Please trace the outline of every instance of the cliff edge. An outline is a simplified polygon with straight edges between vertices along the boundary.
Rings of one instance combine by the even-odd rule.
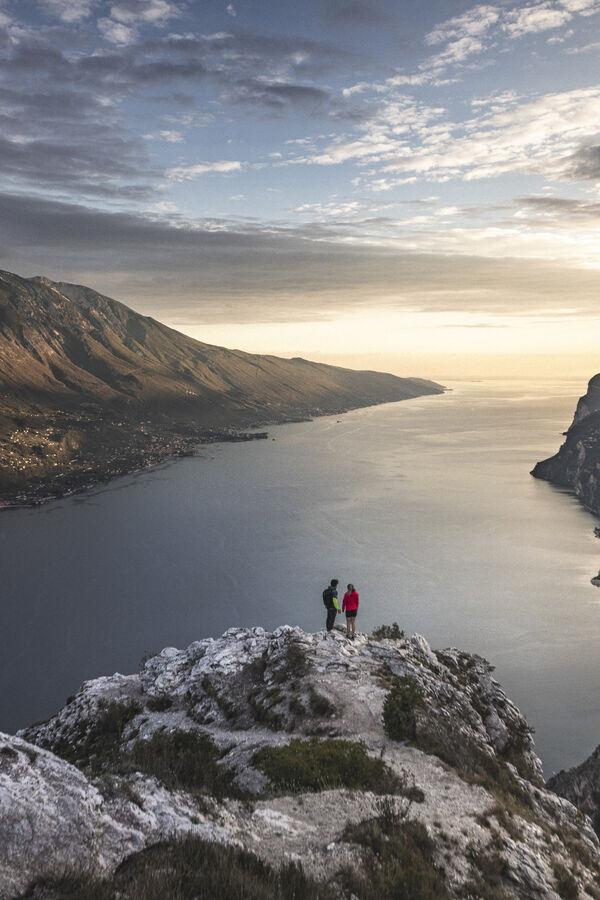
[[[555,455],[543,461],[537,463],[531,473],[535,477],[569,488],[590,511],[600,516],[600,373],[590,380],[586,394],[579,399],[573,421],[566,434],[566,440]]]
[[[147,661],[138,674],[104,677],[85,683],[57,715],[14,736],[0,735],[0,898],[51,898],[84,896],[98,898],[212,897],[283,898],[489,898],[598,896],[600,846],[589,819],[545,787],[527,723],[496,681],[486,660],[454,649],[435,652],[419,634],[407,639],[395,625],[349,642],[340,631],[311,633],[284,625],[271,634],[260,628],[228,630],[221,638],[196,641],[184,650],[168,648]]]

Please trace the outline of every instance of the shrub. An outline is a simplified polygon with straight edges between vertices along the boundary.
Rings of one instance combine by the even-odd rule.
[[[335,706],[330,702],[328,698],[314,690],[311,685],[309,696],[309,701],[311,712],[316,716],[330,717],[336,714]]]
[[[343,837],[345,841],[361,844],[366,850],[363,866],[359,869],[345,869],[339,877],[347,891],[364,900],[378,900],[383,897],[401,900],[450,900],[451,896],[445,884],[442,874],[436,869],[434,861],[434,845],[422,823],[404,819],[402,815],[393,815],[386,812],[380,816],[347,827]]]
[[[383,708],[383,721],[385,733],[391,738],[398,741],[407,740],[414,740],[416,735],[416,723],[415,710],[422,705],[423,693],[415,679],[410,676],[394,679],[391,689],[385,697]]]
[[[305,651],[301,645],[296,642],[290,640],[287,644],[284,664],[280,670],[276,673],[275,680],[279,684],[303,677],[308,670],[308,662]]]
[[[258,691],[254,691],[248,695],[248,703],[253,717],[256,722],[276,731],[282,729],[284,725],[284,719],[282,715],[274,711],[273,707],[277,706],[283,698],[281,691],[277,688],[275,693],[269,692],[261,699]]]
[[[208,676],[204,674],[201,684],[205,693],[214,700],[227,719],[231,719],[235,717],[235,709],[229,700],[219,692],[213,684]]]
[[[93,720],[86,731],[86,722],[79,723],[79,731],[69,737],[61,739],[52,745],[51,749],[58,755],[81,768],[90,768],[94,773],[113,766],[118,758],[121,743],[126,725],[137,715],[142,712],[142,707],[137,701],[131,700],[125,702],[113,701],[109,702],[101,701],[98,705],[97,719]]]
[[[395,640],[402,640],[405,636],[405,632],[399,626],[397,622],[393,622],[392,625],[383,624],[375,628],[372,633],[371,637],[376,640],[390,639]]]
[[[226,796],[243,797],[244,793],[233,784],[233,774],[217,764],[221,754],[209,735],[195,731],[186,732],[180,731],[169,732],[159,731],[154,733],[150,739],[137,741],[127,755],[123,756],[119,767],[121,772],[137,771],[156,776],[168,789],[183,789],[191,792],[206,793],[219,797]]]
[[[113,900],[116,896],[124,900],[164,900],[168,898],[194,898],[198,900],[214,900],[221,897],[231,900],[332,900],[333,894],[326,885],[321,885],[306,876],[298,865],[288,864],[277,871],[251,853],[239,849],[205,841],[192,835],[159,843],[126,859],[109,880],[101,880],[82,873],[72,873],[54,881],[47,879],[31,887],[21,900],[44,897],[48,900]]]
[[[350,788],[368,790],[378,793],[403,793],[404,780],[394,774],[382,760],[369,757],[366,746],[362,743],[340,740],[319,740],[314,737],[308,740],[295,739],[284,747],[264,747],[255,754],[252,763],[268,777],[274,790],[278,793],[316,792],[332,788]]]
[[[172,699],[165,695],[161,695],[148,698],[146,705],[147,709],[153,712],[161,712],[165,711],[171,707],[173,703]]]

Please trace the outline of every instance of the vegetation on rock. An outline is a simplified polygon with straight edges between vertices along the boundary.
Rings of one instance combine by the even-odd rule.
[[[383,624],[375,628],[372,633],[372,638],[376,640],[390,639],[395,640],[403,640],[405,637],[405,632],[399,626],[397,622],[393,622],[392,625]]]
[[[391,689],[384,700],[383,711],[383,721],[385,733],[391,738],[398,741],[409,740],[414,740],[416,736],[416,709],[422,705],[424,695],[422,690],[414,678],[410,676],[394,679]]]
[[[253,764],[268,777],[275,792],[286,793],[314,792],[334,788],[347,788],[368,790],[381,794],[404,792],[405,784],[382,760],[370,757],[364,743],[344,740],[320,740],[314,737],[307,740],[294,739],[284,747],[263,747],[254,755]]]
[[[384,898],[396,898],[408,900],[450,900],[451,896],[435,860],[435,847],[423,824],[406,818],[402,813],[396,813],[387,805],[380,816],[347,827],[343,836],[345,841],[358,844],[365,849],[363,864],[355,869],[345,869],[340,877],[345,889],[362,900],[380,900]]]
[[[230,900],[332,900],[333,894],[327,886],[317,883],[305,875],[298,865],[287,864],[277,871],[250,852],[189,836],[159,843],[128,858],[109,879],[103,880],[88,874],[72,871],[61,878],[38,880],[19,900],[116,900],[165,900],[169,898],[212,900],[223,898]]]

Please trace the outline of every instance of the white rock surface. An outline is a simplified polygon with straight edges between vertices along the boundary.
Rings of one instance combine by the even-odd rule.
[[[332,879],[342,866],[355,864],[361,853],[342,838],[346,825],[379,815],[381,799],[369,791],[333,790],[244,801],[196,797],[166,788],[149,775],[104,773],[95,779],[52,755],[51,750],[85,753],[86,740],[110,703],[135,704],[116,750],[123,753],[161,729],[208,733],[224,755],[220,764],[232,771],[239,786],[261,795],[268,789],[268,779],[252,765],[255,752],[265,745],[280,746],[312,734],[363,742],[369,752],[423,793],[422,803],[395,796],[391,802],[427,827],[452,895],[458,897],[480,876],[478,858],[494,854],[502,860],[502,888],[508,897],[557,898],[555,868],[558,863],[572,873],[580,890],[600,880],[600,851],[590,823],[567,802],[543,788],[540,765],[525,721],[494,679],[487,661],[454,649],[435,653],[420,634],[408,640],[372,640],[361,634],[351,643],[339,632],[310,634],[285,625],[270,634],[261,629],[230,629],[221,638],[193,642],[185,651],[169,647],[148,661],[139,675],[106,677],[85,683],[74,699],[46,724],[26,729],[18,739],[4,736],[0,742],[0,899],[6,900],[43,872],[60,870],[64,864],[82,864],[109,873],[124,857],[166,836],[191,832],[210,840],[242,845],[273,865],[297,859],[318,879]],[[423,707],[418,710],[416,745],[391,741],[382,730],[382,708],[393,678],[412,675],[423,693]],[[329,715],[318,699],[325,697],[334,708]]]

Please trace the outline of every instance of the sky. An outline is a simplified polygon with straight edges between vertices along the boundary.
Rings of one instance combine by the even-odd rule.
[[[0,0],[0,267],[22,274],[84,283],[201,340],[247,350],[292,355],[424,376],[506,374],[592,375],[599,370],[597,349],[600,320],[600,0],[552,0],[479,4],[451,0],[304,0],[303,4],[284,0]]]

